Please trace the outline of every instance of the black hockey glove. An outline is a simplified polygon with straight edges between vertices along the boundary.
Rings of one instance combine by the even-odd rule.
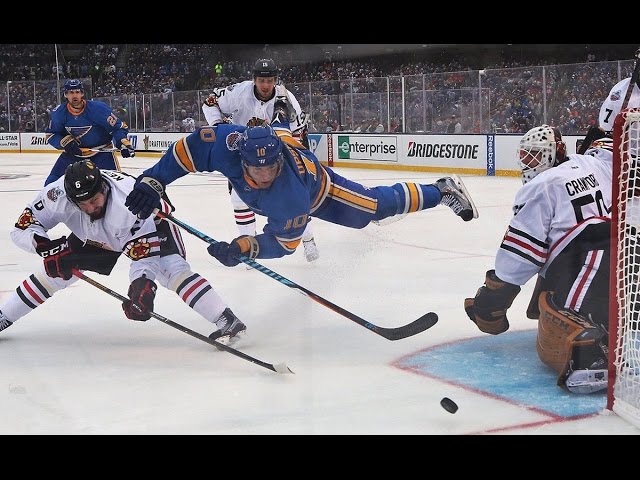
[[[157,287],[155,283],[147,278],[145,275],[133,281],[128,290],[128,295],[130,299],[122,303],[123,310],[127,318],[138,321],[145,321],[150,318],[153,311],[155,298]]]
[[[485,284],[478,289],[475,298],[466,298],[464,302],[464,307],[466,312],[469,317],[478,327],[483,332],[496,335],[508,330],[509,326],[506,312],[521,289],[519,286],[502,281],[495,273],[495,270],[490,270],[486,272]]]
[[[217,259],[221,263],[226,266],[231,267],[238,265],[241,261],[237,258],[241,255],[245,255],[252,259],[256,258],[259,251],[259,245],[255,238],[251,236],[240,236],[232,241],[231,243],[224,242],[220,242],[210,245],[207,250],[209,254]]]
[[[72,276],[72,270],[74,266],[71,261],[71,257],[69,257],[71,250],[66,236],[53,240],[35,234],[34,239],[36,242],[36,251],[43,259],[45,270],[48,276],[54,278],[58,277],[68,281]]]
[[[123,158],[126,158],[135,157],[135,150],[128,139],[124,139],[121,141],[120,152]]]
[[[159,181],[152,177],[138,177],[133,189],[126,198],[125,204],[132,213],[143,219],[148,218],[156,208],[160,208],[160,199],[164,191],[164,187]]]
[[[79,145],[79,141],[72,135],[67,135],[61,139],[60,143],[64,150],[68,155],[78,156],[82,156],[82,152]]]

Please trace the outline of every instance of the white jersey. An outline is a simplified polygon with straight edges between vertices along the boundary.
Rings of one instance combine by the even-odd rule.
[[[631,79],[629,77],[616,84],[611,90],[601,107],[599,115],[599,127],[605,131],[612,131],[614,127],[615,117],[619,114]],[[632,93],[626,108],[635,108],[640,107],[640,90],[637,85],[634,85]]]
[[[541,270],[549,258],[550,251],[560,239],[579,223],[591,217],[601,217],[610,218],[611,207],[612,163],[612,151],[600,148],[591,148],[583,155],[573,154],[568,156],[568,160],[557,166],[544,171],[522,186],[516,195],[513,208],[514,214],[496,255],[495,272],[501,280],[517,285],[523,285]]]
[[[64,188],[64,176],[46,186],[25,209],[11,232],[11,237],[16,246],[30,253],[36,253],[34,234],[49,238],[46,232],[61,223],[65,225],[83,242],[108,250],[125,253],[132,261],[130,271],[130,280],[138,278],[144,273],[153,281],[159,269],[160,245],[153,216],[142,220],[130,212],[125,205],[126,196],[132,191],[136,179],[116,171],[101,170],[103,178],[110,188],[103,217],[94,221],[66,196]]]
[[[248,80],[223,88],[215,89],[214,93],[217,97],[217,106],[210,106],[203,104],[202,110],[209,125],[222,121],[224,115],[231,118],[233,124],[240,125],[259,125],[265,123],[269,124],[272,118],[275,99],[275,94],[270,100],[262,101],[256,97],[253,80]],[[295,118],[289,121],[293,136],[299,136],[307,125],[306,114],[302,111],[298,101],[292,93],[288,91],[288,97],[291,105],[295,112]],[[280,87],[276,85],[276,90]]]

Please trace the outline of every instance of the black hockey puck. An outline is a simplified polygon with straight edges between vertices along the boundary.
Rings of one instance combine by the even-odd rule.
[[[441,399],[440,404],[446,411],[452,414],[456,413],[458,409],[458,406],[454,401],[447,397],[445,397]]]

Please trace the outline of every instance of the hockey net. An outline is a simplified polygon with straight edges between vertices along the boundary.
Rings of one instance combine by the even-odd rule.
[[[612,193],[611,268],[610,287],[610,297],[608,398],[607,407],[636,426],[640,428],[640,155],[640,109],[628,109],[621,112],[616,118],[614,125],[614,145]]]

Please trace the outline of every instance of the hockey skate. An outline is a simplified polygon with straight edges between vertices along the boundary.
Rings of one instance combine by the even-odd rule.
[[[215,323],[218,329],[209,335],[209,338],[223,344],[228,345],[232,339],[235,341],[238,335],[244,333],[246,330],[246,325],[240,321],[230,309],[231,308],[226,308]]]
[[[303,240],[303,244],[305,257],[308,262],[313,262],[319,258],[319,252],[314,240],[314,238],[307,240]]]
[[[565,385],[570,392],[577,394],[587,394],[597,392],[606,389],[608,384],[608,380],[607,359],[601,358],[591,364],[588,369],[578,369],[571,372],[568,376]]]
[[[478,217],[478,211],[461,179],[456,175],[442,178],[436,181],[435,185],[440,191],[442,196],[439,204],[447,206],[452,209],[455,214],[460,217],[466,222]]]
[[[1,331],[7,328],[13,324],[13,322],[9,321],[4,314],[0,310],[0,331]]]

